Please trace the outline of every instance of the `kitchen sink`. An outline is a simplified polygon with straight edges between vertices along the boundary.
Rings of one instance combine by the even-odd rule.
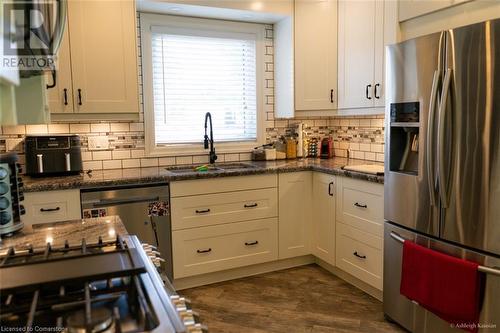
[[[220,163],[222,164],[211,165],[207,165],[205,170],[196,170],[197,167],[199,167],[198,165],[194,166],[176,166],[164,168],[168,171],[174,173],[192,173],[190,172],[203,173],[218,172],[228,170],[237,170],[252,169],[257,167],[251,164],[243,163]]]
[[[195,169],[198,166],[176,166],[174,167],[170,167],[164,168],[168,171],[174,173],[188,173],[195,172],[200,173],[213,172],[222,171],[222,169],[218,167],[212,166],[207,166],[207,169],[203,171],[199,171]]]
[[[222,164],[219,164],[216,166],[224,170],[244,169],[253,169],[257,167],[253,165],[246,163],[226,163]]]

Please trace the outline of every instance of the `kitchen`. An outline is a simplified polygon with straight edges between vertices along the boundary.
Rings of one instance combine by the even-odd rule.
[[[110,332],[425,332],[500,332],[500,229],[498,225],[500,189],[500,130],[498,81],[500,2],[484,0],[444,0],[430,1],[378,0],[188,1],[128,0],[106,1],[53,0],[46,4],[2,2],[2,59],[49,59],[36,68],[9,68],[14,62],[2,62],[0,69],[1,236],[0,251],[0,328],[15,330]],[[48,47],[30,41],[37,38]]]

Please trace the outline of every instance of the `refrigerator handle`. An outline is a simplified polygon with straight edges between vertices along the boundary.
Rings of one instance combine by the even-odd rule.
[[[438,175],[439,193],[443,208],[448,208],[448,194],[446,181],[444,169],[445,161],[445,127],[446,113],[448,108],[447,106],[450,87],[451,81],[452,69],[447,69],[445,75],[443,83],[443,92],[441,101],[439,107],[438,134]]]
[[[439,83],[440,79],[440,73],[437,69],[434,73],[431,91],[429,111],[427,131],[426,149],[427,153],[427,163],[428,185],[430,196],[431,205],[436,206],[435,185],[434,164],[435,166],[434,155],[434,144],[433,140],[434,136],[434,128],[435,110],[437,102],[438,88]]]

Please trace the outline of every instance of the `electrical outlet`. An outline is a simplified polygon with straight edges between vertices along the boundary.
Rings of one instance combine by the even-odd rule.
[[[107,136],[89,136],[88,139],[88,149],[91,150],[104,150],[109,149],[109,142]]]

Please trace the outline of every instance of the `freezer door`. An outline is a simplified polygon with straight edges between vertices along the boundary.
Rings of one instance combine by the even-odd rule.
[[[384,269],[383,306],[385,315],[391,319],[397,322],[408,330],[415,333],[457,333],[465,331],[456,328],[452,328],[449,324],[432,313],[419,306],[400,294],[400,289],[402,258],[402,243],[391,237],[391,233],[404,238],[414,241],[419,244],[447,254],[477,262],[483,265],[493,267],[500,267],[500,259],[486,256],[438,241],[433,240],[422,235],[414,233],[389,223],[385,223],[384,234]],[[486,277],[485,293],[479,322],[484,327],[478,331],[487,333],[500,332],[500,276],[489,274]]]
[[[385,192],[385,203],[384,216],[386,220],[432,235],[438,235],[439,219],[439,208],[436,193],[435,162],[436,118],[441,89],[443,61],[444,32],[440,32],[387,47],[386,72],[386,99]]]
[[[448,80],[444,79],[443,95],[439,125],[438,143],[439,189],[443,212],[441,231],[441,238],[500,256],[500,30],[500,19],[450,30],[448,34],[446,50],[447,61],[446,65]]]

